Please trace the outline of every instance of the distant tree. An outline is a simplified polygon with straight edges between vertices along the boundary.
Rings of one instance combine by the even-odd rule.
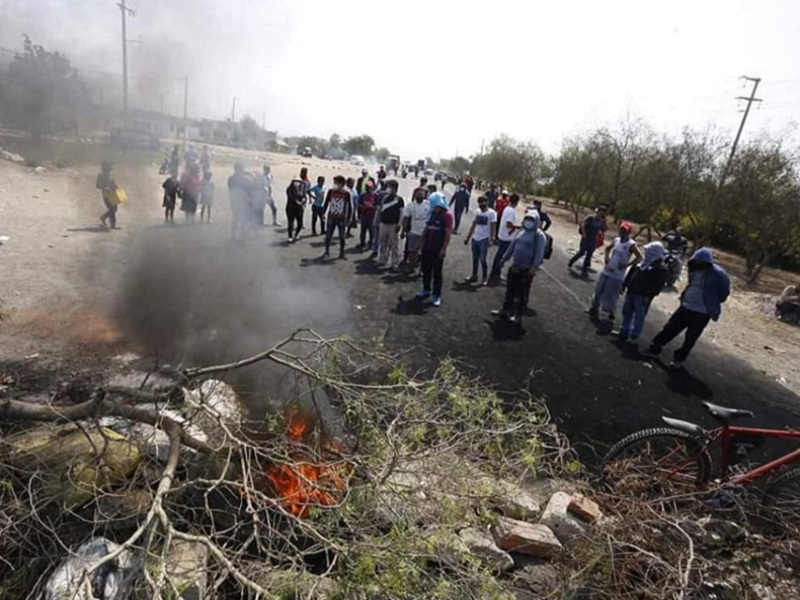
[[[445,167],[450,171],[455,174],[462,174],[466,172],[471,170],[472,164],[470,160],[464,157],[458,156],[446,161]]]
[[[256,144],[263,135],[263,131],[255,119],[248,115],[244,115],[239,124],[239,128],[241,132],[240,137],[242,143],[249,144]]]
[[[488,150],[474,162],[476,173],[480,178],[501,183],[512,187],[521,192],[533,192],[536,181],[544,174],[547,163],[545,155],[537,145],[531,142],[524,142],[516,140],[506,135],[494,139],[490,144]]]
[[[385,162],[392,153],[389,149],[385,147],[381,147],[376,150],[374,154],[379,162]]]
[[[331,135],[328,143],[331,148],[337,148],[341,147],[342,143],[342,138],[337,132]]]
[[[25,35],[22,52],[15,55],[9,66],[5,83],[0,88],[0,104],[4,107],[8,124],[39,135],[51,131],[76,129],[78,116],[89,103],[88,90],[64,54],[48,51],[43,46],[35,44]]]
[[[350,155],[355,155],[368,156],[373,154],[375,145],[374,139],[367,135],[358,136],[349,138],[344,142],[343,147]]]

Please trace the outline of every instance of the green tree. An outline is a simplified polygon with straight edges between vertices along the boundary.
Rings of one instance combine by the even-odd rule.
[[[89,103],[88,90],[64,54],[48,51],[43,46],[35,44],[25,35],[22,52],[15,55],[9,66],[5,83],[0,88],[0,103],[3,107],[9,124],[39,135],[52,131],[76,129],[79,114]]]
[[[344,142],[343,147],[350,155],[355,155],[368,156],[372,155],[375,147],[375,143],[373,138],[367,135],[358,136],[349,138]]]
[[[385,162],[392,153],[387,147],[382,147],[375,150],[375,156],[379,162]]]
[[[328,143],[331,148],[339,148],[342,144],[342,137],[337,133],[335,133],[331,135]]]
[[[481,178],[510,186],[521,192],[533,192],[536,181],[542,176],[545,170],[547,161],[545,155],[537,145],[531,142],[524,142],[516,140],[506,134],[495,139],[490,143],[488,151],[475,161],[476,174]]]

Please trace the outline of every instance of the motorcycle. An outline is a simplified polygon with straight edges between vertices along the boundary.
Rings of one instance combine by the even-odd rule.
[[[680,280],[683,265],[680,253],[675,251],[667,251],[665,259],[665,263],[668,273],[666,285],[669,287],[674,287],[676,283]]]
[[[162,175],[169,173],[170,171],[171,162],[170,157],[166,157],[162,163],[159,169],[159,174]]]

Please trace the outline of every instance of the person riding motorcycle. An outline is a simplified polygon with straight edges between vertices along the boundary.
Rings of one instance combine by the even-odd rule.
[[[670,231],[661,238],[667,251],[667,256],[665,261],[669,274],[667,285],[671,287],[679,280],[683,267],[683,259],[687,253],[689,242],[683,235],[683,231],[681,227],[677,227]]]

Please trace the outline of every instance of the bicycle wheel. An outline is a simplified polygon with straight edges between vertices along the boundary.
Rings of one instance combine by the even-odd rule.
[[[634,433],[624,438],[612,447],[601,462],[601,472],[604,482],[616,493],[643,497],[652,496],[671,496],[691,493],[711,478],[712,468],[711,460],[705,448],[690,433],[670,428],[653,428]]]
[[[770,518],[774,520],[780,527],[792,527],[796,528],[800,526],[800,468],[795,468],[784,472],[774,479],[765,491],[762,503]]]

